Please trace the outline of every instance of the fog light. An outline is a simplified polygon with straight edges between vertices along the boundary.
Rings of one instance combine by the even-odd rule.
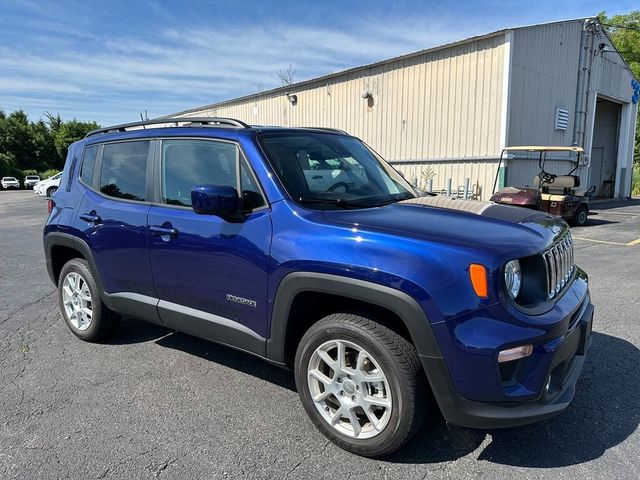
[[[531,355],[533,350],[533,345],[524,345],[509,349],[499,352],[498,357],[498,361],[499,363],[511,361],[527,357]]]

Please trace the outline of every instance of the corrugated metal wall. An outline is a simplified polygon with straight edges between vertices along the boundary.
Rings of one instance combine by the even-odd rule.
[[[217,108],[190,112],[191,116],[221,116],[237,118],[251,124],[297,126],[311,126],[339,128],[361,138],[384,157],[392,161],[426,160],[435,171],[434,184],[445,186],[447,176],[454,176],[454,184],[462,183],[467,175],[473,183],[480,183],[484,192],[493,181],[496,166],[478,158],[496,158],[499,152],[504,59],[504,34],[492,36],[347,73],[324,81],[320,79],[299,89],[292,88],[289,92],[297,95],[297,105],[292,105],[283,94],[274,95],[267,93],[254,99],[229,103]],[[398,168],[420,183],[419,166],[399,164]],[[372,100],[361,98],[364,90],[371,92]],[[456,159],[460,165],[455,165],[446,159]],[[472,161],[467,162],[461,157],[469,157]]]
[[[596,55],[594,59],[594,67],[592,75],[592,83],[596,92],[613,100],[625,103],[629,103],[633,92],[630,85],[631,80],[633,77],[619,55],[615,53],[615,49],[608,38],[603,35],[596,39],[596,46],[601,43],[607,44],[605,51]]]
[[[581,33],[583,22],[579,20],[514,30],[513,34],[509,124],[507,138],[507,146],[528,145],[557,145],[568,146],[572,144],[575,118],[575,102],[577,85]],[[537,156],[520,155],[521,158],[508,160],[507,185],[533,185],[533,179],[539,172]],[[558,131],[554,129],[555,112],[557,106],[569,110],[569,123],[566,131]],[[572,166],[569,161],[547,161],[545,167],[550,173],[568,173]]]
[[[538,144],[547,145],[571,145],[573,128],[575,117],[575,105],[582,21],[574,21],[515,30],[513,34],[509,124],[507,142],[509,146]],[[567,108],[570,112],[568,129],[564,132],[554,130],[555,107]]]
[[[568,146],[572,144],[574,123],[576,118],[575,106],[578,83],[578,71],[580,43],[584,19],[517,29],[513,33],[508,135],[507,146],[536,144]],[[586,71],[584,88],[590,92],[586,108],[586,128],[579,124],[579,130],[585,130],[585,141],[583,146],[588,155],[591,148],[593,115],[597,96],[602,96],[628,104],[631,96],[630,82],[632,77],[606,35],[600,33],[595,35],[593,41],[594,51],[585,53],[591,60],[591,76]],[[508,161],[507,185],[529,185],[539,170],[536,159],[518,159]],[[570,112],[568,129],[563,132],[554,129],[555,107],[567,108]],[[573,166],[565,161],[546,163],[547,169],[553,173],[567,173]],[[588,186],[589,167],[580,167],[575,173],[580,175],[582,186]],[[601,43],[608,45],[604,53],[597,51]],[[590,38],[586,46],[591,47]]]

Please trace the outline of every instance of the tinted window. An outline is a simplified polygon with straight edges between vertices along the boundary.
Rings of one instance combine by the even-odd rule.
[[[98,146],[92,146],[85,149],[83,158],[83,162],[81,168],[81,178],[87,185],[91,185],[97,156]]]
[[[241,164],[241,183],[243,206],[243,210],[252,210],[264,206],[266,203],[261,193],[256,179],[248,165],[246,160],[243,156]]]
[[[191,206],[191,189],[196,185],[211,184],[237,187],[237,176],[236,167],[238,156],[238,149],[233,143],[199,140],[170,140],[163,141],[162,154],[162,192],[163,202],[168,204],[186,206]]]
[[[398,173],[357,139],[343,135],[307,133],[297,133],[282,135],[261,135],[259,139],[272,165],[288,192],[294,200],[311,205],[317,204],[321,209],[325,200],[328,206],[339,202],[347,202],[364,207],[384,204],[388,202],[415,196],[412,188]]]
[[[110,144],[104,145],[100,176],[100,191],[109,196],[131,200],[145,201],[146,170],[149,147],[149,141],[136,141]]]

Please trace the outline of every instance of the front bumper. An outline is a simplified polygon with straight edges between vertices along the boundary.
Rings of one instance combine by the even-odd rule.
[[[446,421],[455,425],[474,428],[496,428],[509,427],[537,422],[557,415],[567,408],[574,396],[576,383],[583,365],[586,353],[591,343],[591,333],[594,308],[587,293],[570,317],[564,320],[569,325],[563,335],[545,339],[542,344],[536,345],[536,350],[544,352],[539,358],[533,357],[529,362],[528,378],[537,378],[536,383],[539,387],[532,393],[518,386],[520,395],[506,395],[503,401],[482,401],[472,400],[462,395],[452,379],[448,366],[444,359],[425,356],[420,357],[438,404]],[[490,377],[480,369],[471,372],[478,377]]]

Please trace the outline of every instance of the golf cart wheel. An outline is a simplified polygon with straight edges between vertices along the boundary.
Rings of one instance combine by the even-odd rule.
[[[581,205],[576,211],[570,223],[573,226],[583,226],[587,223],[588,215],[588,209],[585,205]]]

